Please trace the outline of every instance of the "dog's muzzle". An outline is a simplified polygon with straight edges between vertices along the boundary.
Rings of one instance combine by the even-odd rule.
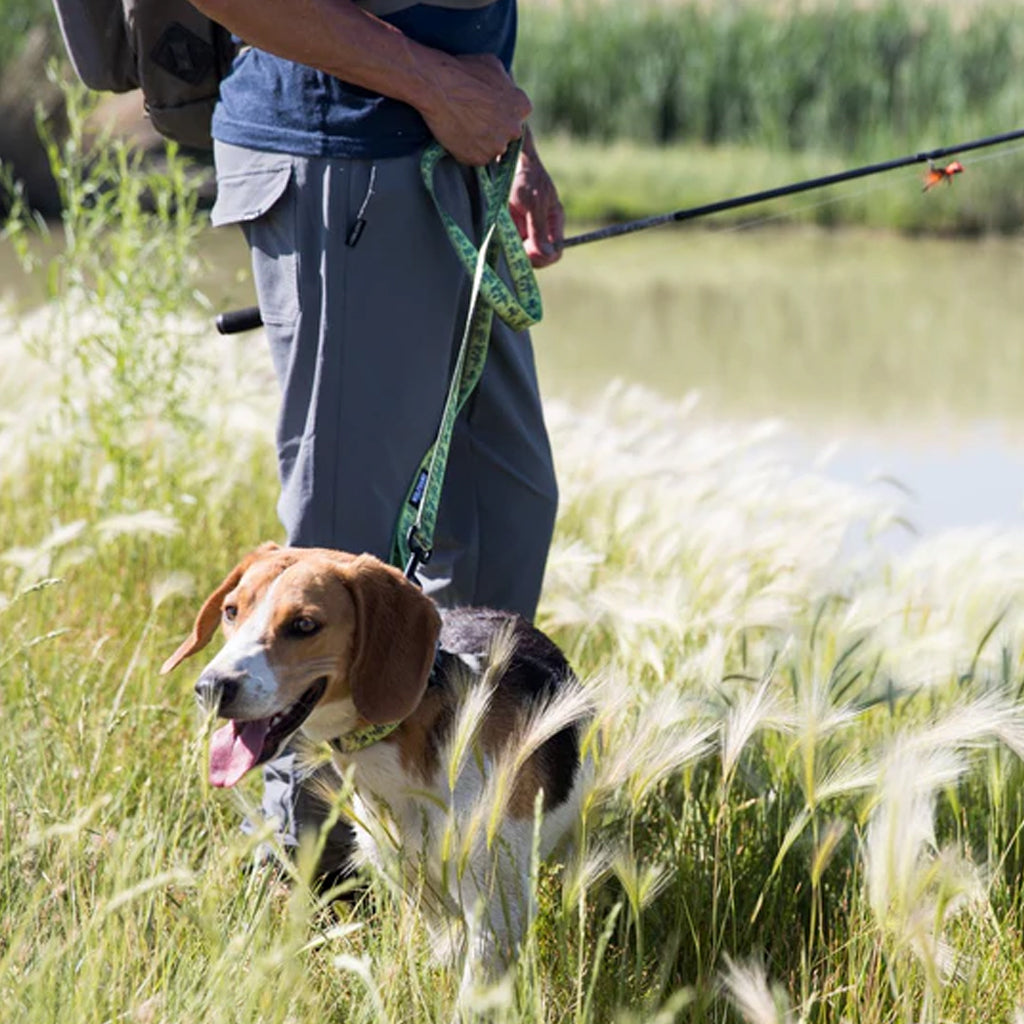
[[[208,713],[214,713],[220,717],[230,717],[231,706],[237,697],[242,684],[242,676],[234,674],[203,672],[194,688],[197,700],[202,710]]]

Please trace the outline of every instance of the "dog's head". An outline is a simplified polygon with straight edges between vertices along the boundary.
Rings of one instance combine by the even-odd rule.
[[[300,727],[314,740],[331,739],[363,723],[383,724],[401,721],[418,706],[428,682],[441,622],[434,604],[398,571],[371,556],[316,549],[282,548],[266,543],[241,561],[202,605],[191,635],[161,667],[164,674],[207,645],[220,624],[227,643],[201,673],[195,690],[202,703],[230,721],[212,737],[209,774],[213,785],[232,786],[252,768],[272,758]]]

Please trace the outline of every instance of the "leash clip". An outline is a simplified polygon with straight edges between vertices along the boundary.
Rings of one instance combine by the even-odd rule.
[[[432,550],[422,540],[415,523],[410,527],[407,537],[407,545],[410,552],[410,557],[405,568],[405,577],[418,586],[422,586],[417,577],[417,572],[420,566],[427,564],[431,558]]]

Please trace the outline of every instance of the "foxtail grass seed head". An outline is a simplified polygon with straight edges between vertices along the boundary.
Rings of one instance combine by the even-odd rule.
[[[948,975],[954,958],[944,930],[955,914],[967,904],[985,899],[980,877],[961,852],[952,847],[937,847],[934,819],[936,794],[959,779],[966,769],[965,758],[950,749],[908,750],[899,747],[892,755],[885,768],[879,798],[868,823],[863,851],[868,902],[882,935],[897,947],[911,950],[921,960],[930,976],[938,980]]]
[[[788,998],[781,987],[769,983],[764,965],[755,959],[740,964],[725,956],[725,967],[721,979],[727,997],[747,1024],[791,1024],[795,1019],[791,1011]]]

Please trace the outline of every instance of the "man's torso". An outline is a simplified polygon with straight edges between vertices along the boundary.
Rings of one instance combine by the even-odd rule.
[[[376,159],[408,155],[429,141],[429,133],[420,115],[409,105],[346,83],[337,77],[249,48],[238,57],[230,73],[221,85],[221,98],[213,119],[213,137],[235,145],[305,156],[347,157]],[[516,0],[496,0],[467,10],[418,3],[388,15],[384,19],[415,41],[452,54],[495,53],[509,68],[512,60],[516,29]]]

